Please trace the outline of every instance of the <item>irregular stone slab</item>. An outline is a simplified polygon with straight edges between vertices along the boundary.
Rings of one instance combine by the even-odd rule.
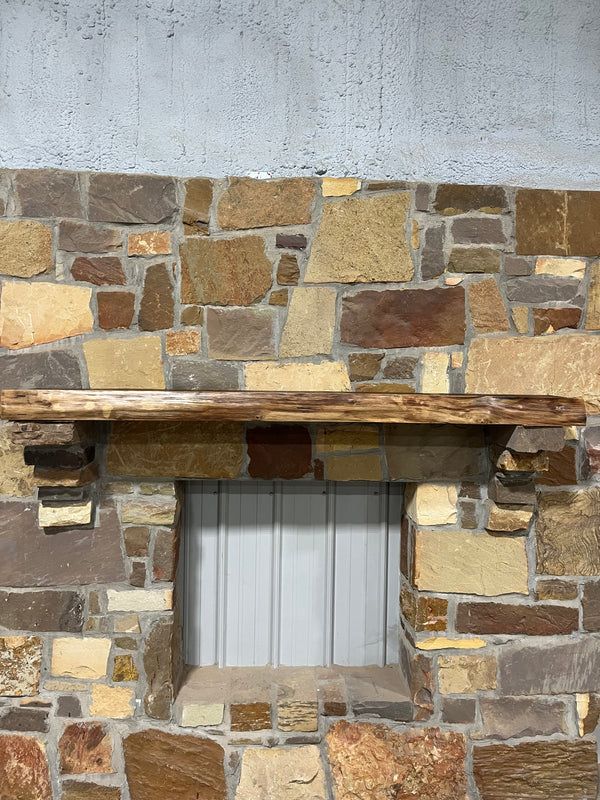
[[[414,377],[414,372],[418,362],[418,359],[414,357],[398,357],[392,358],[388,356],[383,372],[383,377],[387,379],[410,379]],[[370,378],[363,378],[368,380]]]
[[[541,580],[537,582],[535,589],[535,601],[552,600],[558,600],[562,601],[573,600],[578,597],[578,584],[573,581],[567,581],[556,579],[551,579],[547,580]]]
[[[102,256],[100,257],[79,257],[74,260],[71,269],[71,275],[76,281],[87,282],[96,285],[125,285],[127,281],[122,265],[121,259],[113,256]]]
[[[328,758],[334,781],[334,800],[388,800],[392,797],[413,798],[421,800],[467,800],[467,781],[465,771],[466,738],[457,732],[442,733],[437,727],[398,733],[381,724],[373,724],[364,722],[352,723],[342,720],[332,726],[327,736]]]
[[[18,593],[1,590],[0,595],[0,620],[3,627],[14,630],[43,631],[62,631],[72,633],[81,632],[83,627],[84,596],[74,591],[33,591]]]
[[[260,364],[248,364],[245,368],[246,389],[253,391],[350,391],[351,387],[346,365],[341,362],[297,363],[281,364],[277,362],[267,362]]]
[[[500,271],[501,259],[501,251],[486,247],[461,247],[457,246],[452,248],[448,265],[448,272],[455,273],[495,273]]]
[[[323,197],[337,197],[351,195],[360,190],[361,186],[361,181],[354,178],[323,178],[321,184],[321,189]]]
[[[128,241],[128,256],[164,255],[171,253],[170,234],[168,231],[158,231],[154,230],[139,234],[129,234]]]
[[[405,504],[406,512],[416,525],[441,525],[452,524],[457,521],[457,503],[458,497],[456,487],[452,485],[430,484],[408,485],[405,497]]]
[[[138,324],[141,330],[155,331],[172,327],[174,322],[174,303],[172,270],[164,263],[150,265],[146,270],[142,298],[138,318]]]
[[[568,634],[578,630],[579,624],[579,610],[575,608],[552,605],[538,605],[532,606],[497,603],[459,603],[457,610],[456,631],[462,633],[532,635],[547,635]]]
[[[600,488],[591,488],[573,492],[556,492],[540,495],[536,528],[537,560],[536,568],[537,574],[566,575],[600,575]]]
[[[14,174],[14,180],[16,198],[20,208],[21,216],[28,217],[83,217],[82,203],[79,192],[79,177],[77,172],[42,169],[32,169],[30,170],[17,170]]]
[[[12,707],[1,713],[0,714],[0,730],[24,732],[39,732],[44,733],[48,732],[48,710],[38,708]]]
[[[565,446],[565,433],[563,428],[557,427],[527,427],[518,425],[497,427],[491,434],[494,442],[517,453],[537,453],[541,451],[561,451]]]
[[[323,208],[323,215],[312,246],[304,283],[362,283],[392,281],[409,281],[415,273],[404,231],[410,203],[410,193],[400,193],[380,197],[360,198],[348,198],[336,203],[326,203]]]
[[[262,800],[262,798],[284,798],[291,800],[327,800],[328,795],[324,772],[318,747],[309,745],[294,748],[290,750],[276,749],[246,749],[243,754],[240,780],[235,796],[237,800]]]
[[[534,335],[538,335],[552,333],[559,329],[570,328],[577,328],[581,317],[581,309],[575,308],[557,308],[553,309],[541,308],[533,308],[534,330]]]
[[[552,646],[515,645],[502,648],[499,657],[499,687],[502,694],[527,695],[559,694],[593,692],[598,690],[598,675],[600,668],[600,639],[589,634],[585,639]]]
[[[242,308],[222,309],[208,308],[207,315],[208,351],[210,358],[230,360],[262,360],[276,357],[275,334],[276,313],[271,308],[249,309]]]
[[[178,503],[175,497],[170,498],[142,499],[131,499],[127,498],[122,504],[121,515],[122,522],[146,525],[172,525],[175,521],[178,510]]]
[[[16,277],[28,278],[41,273],[49,272],[53,269],[52,248],[52,232],[50,227],[31,221],[21,221],[19,222],[0,222],[0,274],[9,275]]]
[[[0,637],[0,696],[33,696],[39,693],[39,685],[42,655],[42,642],[40,638],[35,636],[16,636],[12,637]]]
[[[533,189],[518,189],[516,196],[516,253],[520,255],[556,255],[561,256],[568,255],[566,237],[566,193],[562,191],[556,191]]]
[[[149,729],[131,735],[124,739],[125,768],[131,800],[164,800],[168,797],[180,800],[226,800],[227,792],[223,762],[225,753],[220,745],[210,740],[188,735],[180,736],[153,729]]]
[[[117,655],[114,657],[113,682],[134,682],[138,680],[139,675],[132,656],[130,655]]]
[[[184,391],[219,390],[223,391],[236,390],[240,389],[240,372],[237,364],[215,361],[200,361],[188,359],[178,359],[172,366],[171,380],[173,390]]]
[[[444,245],[444,226],[426,227],[424,238],[424,243],[421,255],[421,275],[424,280],[429,280],[442,274],[445,269],[445,258],[443,249]]]
[[[408,622],[416,632],[425,631],[444,631],[447,623],[447,611],[448,603],[447,599],[416,595],[408,588],[407,584],[402,584],[400,600],[402,612]]]
[[[301,287],[293,290],[286,321],[282,333],[279,353],[281,358],[289,358],[331,353],[335,326],[337,293],[334,289],[323,287]]]
[[[553,486],[571,486],[578,483],[577,457],[578,455],[576,448],[567,446],[560,452],[552,453],[548,454],[548,469],[541,474],[537,481],[538,485]]]
[[[165,385],[162,362],[162,347],[160,338],[156,336],[139,336],[131,339],[97,339],[84,342],[83,349],[88,371],[90,389],[164,389]]]
[[[120,524],[114,507],[106,506],[99,510],[98,527],[90,529],[61,530],[48,537],[37,525],[35,503],[3,502],[0,506],[0,585],[21,587],[69,585],[119,582],[125,579],[121,546]]]
[[[596,260],[591,265],[589,269],[590,275],[590,283],[588,291],[587,308],[585,320],[585,328],[588,330],[600,330],[600,260]]]
[[[3,800],[52,800],[53,795],[48,765],[44,743],[32,737],[16,735],[0,735],[0,783]]]
[[[449,380],[448,371],[449,361],[447,353],[431,352],[427,352],[422,355],[421,360],[420,391],[424,393],[444,394],[449,392]]]
[[[525,303],[537,303],[571,301],[575,298],[579,290],[580,283],[576,278],[556,277],[549,275],[539,275],[530,277],[514,278],[506,281],[505,288],[507,298],[511,301]]]
[[[93,327],[93,318],[90,308],[91,290],[81,287],[47,283],[7,283],[3,284],[0,306],[0,345],[12,350],[55,341],[91,331]]]
[[[513,593],[528,594],[527,567],[527,557],[524,540],[517,538],[495,537],[488,534],[480,534],[467,531],[445,531],[417,529],[415,533],[414,572],[415,587],[422,591],[474,594],[491,596]]]
[[[310,179],[298,178],[271,180],[264,180],[249,178],[231,178],[228,187],[219,201],[217,211],[220,228],[224,230],[234,230],[291,225],[306,224],[310,223],[316,190],[316,184]]]
[[[469,349],[465,392],[478,394],[522,394],[580,397],[584,399],[592,414],[600,408],[600,337],[583,334],[532,337],[478,338],[472,340]]]
[[[582,615],[583,628],[587,631],[600,632],[600,581],[595,581],[584,584],[582,603],[583,614]]]
[[[134,710],[135,693],[132,689],[126,688],[117,688],[100,684],[93,684],[91,691],[90,715],[110,718],[115,719],[125,719],[133,716]]]
[[[114,772],[112,765],[112,744],[110,735],[102,724],[92,722],[67,724],[58,744],[58,749],[60,761],[60,772],[70,774],[110,773]]]
[[[135,308],[135,295],[131,292],[97,292],[96,296],[98,308],[98,324],[102,330],[127,329],[131,326],[133,319]]]
[[[185,182],[185,188],[186,192],[184,204],[183,217],[183,222],[187,233],[191,234],[208,232],[207,224],[210,217],[210,209],[212,201],[213,193],[212,181],[207,178],[193,178]]]
[[[197,325],[201,325],[203,322],[204,312],[203,307],[195,305],[187,306],[182,309],[180,318],[181,320],[181,324],[186,326]]]
[[[530,275],[533,271],[533,262],[531,259],[523,258],[507,255],[504,256],[504,273],[508,276],[521,276]]]
[[[170,219],[178,209],[176,194],[176,186],[174,178],[150,175],[97,173],[89,176],[89,220],[95,221],[134,223],[158,223]]]
[[[272,264],[264,252],[265,243],[261,236],[244,236],[228,240],[203,238],[186,238],[180,249],[182,270],[181,298],[183,303],[192,303],[241,306],[250,305],[264,297],[272,283]]]
[[[513,747],[506,745],[474,746],[473,767],[475,779],[482,800],[546,800],[550,798],[558,800],[595,800],[598,784],[598,773],[595,742],[586,741],[525,742]]]
[[[111,646],[111,640],[107,638],[74,638],[57,638],[53,640],[51,670],[52,674],[71,677],[95,680],[106,676],[108,660]]]
[[[348,366],[351,381],[368,381],[373,379],[379,371],[384,354],[382,353],[354,353],[349,355],[348,360]]]
[[[482,432],[473,428],[447,425],[384,425],[386,457],[391,480],[440,480],[444,481],[477,477],[483,469],[483,450],[484,444]]]
[[[506,697],[495,699],[481,698],[480,702],[483,726],[483,733],[486,738],[499,739],[505,739],[521,737],[550,736],[555,733],[567,733],[567,727],[565,718],[566,706],[564,702],[560,701],[547,702],[538,700]]]
[[[436,212],[443,215],[452,215],[466,213],[473,210],[489,214],[499,214],[508,208],[507,200],[504,188],[492,185],[470,185],[440,184],[437,189],[434,204]]]
[[[169,331],[166,335],[166,351],[168,355],[188,355],[198,353],[201,343],[201,333],[197,330],[192,329],[184,331]]]
[[[17,389],[48,388],[65,389],[82,388],[81,371],[78,359],[74,352],[64,350],[49,350],[42,352],[12,353],[0,353],[0,389]]]
[[[341,341],[369,348],[432,347],[464,343],[466,325],[465,314],[465,293],[462,287],[376,291],[361,291],[342,300]]]
[[[62,788],[63,792],[61,800],[121,800],[121,790],[117,787],[113,787],[92,783],[66,780],[62,782]]]
[[[300,272],[296,255],[284,254],[280,258],[277,270],[277,283],[280,285],[297,285],[300,277]]]
[[[121,231],[115,228],[108,228],[70,220],[60,221],[58,249],[69,252],[100,253],[122,250]]]
[[[251,477],[269,480],[278,479],[298,479],[312,472],[312,440],[308,429],[300,425],[279,425],[251,428],[246,431],[249,459],[248,472]]]
[[[492,531],[513,532],[527,529],[533,516],[533,509],[516,506],[511,508],[509,507],[499,507],[495,503],[491,503],[489,510],[489,515],[486,524],[486,529]]]
[[[288,289],[278,289],[271,292],[269,296],[269,304],[271,305],[285,307],[288,305]]]
[[[495,689],[497,685],[496,671],[497,667],[496,660],[493,656],[466,655],[459,655],[455,656],[438,656],[438,677],[439,691],[443,694],[471,694],[477,691]]]
[[[580,280],[585,275],[586,264],[585,260],[581,259],[546,257],[541,257],[536,259],[535,270],[535,274],[548,274],[563,277],[574,277]]]
[[[509,323],[505,306],[497,284],[494,278],[489,278],[469,285],[468,292],[469,309],[472,323],[477,333],[481,334],[509,330]]]

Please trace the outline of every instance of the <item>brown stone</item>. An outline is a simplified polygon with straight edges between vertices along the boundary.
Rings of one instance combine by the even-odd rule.
[[[564,703],[559,701],[543,701],[519,698],[505,697],[492,699],[482,698],[480,702],[483,726],[483,734],[486,738],[497,739],[505,739],[522,737],[547,736],[557,733],[567,733],[565,717],[566,707]]]
[[[600,191],[568,191],[567,196],[567,222],[566,231],[568,254],[578,256],[589,256],[596,257],[600,252],[600,234],[597,228],[597,220],[600,215]]]
[[[155,331],[172,327],[174,320],[174,304],[172,271],[166,263],[151,264],[146,271],[143,293],[138,318],[138,323],[141,330]]]
[[[277,283],[281,285],[297,285],[300,277],[300,272],[296,255],[289,254],[282,254],[279,261],[277,271]]]
[[[572,492],[564,491],[540,495],[536,528],[537,552],[537,573],[555,575],[600,575],[600,536],[598,520],[600,513],[600,489],[592,488]]]
[[[153,580],[158,581],[173,581],[177,561],[178,537],[175,531],[171,530],[158,530],[156,533],[153,558]]]
[[[533,189],[518,189],[516,196],[516,253],[523,255],[568,255],[566,236],[566,219],[567,211],[565,191],[556,191]]]
[[[56,713],[57,717],[67,717],[65,718],[81,717],[81,705],[79,699],[72,695],[66,695],[58,698]],[[46,690],[49,687],[45,686]]]
[[[383,473],[381,463],[381,457],[379,453],[359,453],[355,454],[340,456],[330,456],[325,463],[326,480],[337,481],[379,481],[383,480]]]
[[[456,620],[456,631],[460,633],[490,634],[533,635],[545,635],[568,634],[578,630],[579,624],[579,609],[552,605],[514,605],[489,602],[491,603],[459,603]]]
[[[38,352],[0,353],[0,388],[5,389],[54,388],[66,389],[81,388],[81,373],[78,358],[74,353],[65,349],[61,350],[56,349]]]
[[[121,800],[121,788],[85,782],[68,780],[62,782],[62,792],[61,800]]]
[[[387,180],[375,180],[369,181],[367,187],[369,191],[400,191],[409,190],[411,186],[409,182],[405,181]]]
[[[590,477],[600,471],[600,426],[585,428],[583,438],[585,448],[585,477]]]
[[[386,425],[384,429],[387,463],[391,480],[409,480],[418,481],[438,478],[444,480],[462,479],[479,475],[481,454],[484,446],[482,432],[473,428],[447,425]]]
[[[246,431],[249,461],[248,472],[251,477],[269,480],[278,479],[295,479],[300,478],[312,472],[312,443],[309,431],[304,426],[279,424],[273,426],[251,428]]]
[[[178,504],[175,496],[170,498],[142,499],[131,499],[127,498],[122,504],[121,509],[121,518],[123,523],[131,523],[145,525],[170,525],[174,523],[178,512]]]
[[[543,451],[539,451],[534,453],[521,453],[500,447],[502,446],[493,446],[490,453],[491,461],[495,467],[506,472],[534,472],[547,471],[549,467],[549,454]]]
[[[582,622],[584,630],[592,632],[600,632],[600,581],[587,582],[584,586],[582,600]]]
[[[378,372],[384,355],[383,353],[354,353],[349,355],[348,360],[349,372],[351,381],[367,381],[373,379]]]
[[[110,773],[114,772],[111,759],[112,751],[112,745],[110,736],[102,724],[93,722],[86,723],[72,723],[67,726],[59,742],[60,769],[61,773],[73,774],[92,773]]]
[[[271,729],[271,711],[269,702],[255,702],[253,703],[232,703],[230,707],[231,717],[231,722],[230,727],[232,731],[253,731]]]
[[[581,309],[575,308],[533,308],[534,330],[534,334],[537,335],[552,333],[557,330],[567,328],[577,328],[581,317]]]
[[[0,274],[24,278],[29,278],[37,274],[51,271],[53,266],[52,253],[52,232],[50,227],[32,221],[6,222],[2,221],[0,225]]]
[[[471,185],[439,184],[433,205],[437,213],[445,215],[453,215],[475,211],[491,214],[499,214],[508,208],[508,204],[504,188],[492,185]]]
[[[318,747],[310,745],[288,749],[256,749],[248,748],[243,752],[240,781],[236,793],[236,800],[262,800],[262,798],[286,798],[286,800],[326,800],[328,795],[325,776]]]
[[[213,195],[212,181],[207,178],[193,178],[185,182],[186,195],[184,203],[183,220],[184,226],[194,233],[207,231],[207,226],[210,216],[210,211]]]
[[[556,579],[550,579],[546,580],[539,580],[536,585],[535,590],[535,601],[554,600],[565,601],[577,599],[578,595],[578,586],[575,582]]]
[[[585,321],[585,328],[588,330],[600,330],[600,259],[593,262],[589,268],[590,276],[590,282],[588,292],[587,305]]]
[[[164,255],[171,253],[170,233],[167,231],[155,231],[157,230],[138,234],[129,234],[128,241],[128,256]]]
[[[379,445],[379,426],[375,424],[365,424],[353,423],[348,425],[339,424],[318,429],[316,441],[316,452],[321,454],[339,451],[351,451],[377,449]]]
[[[276,248],[299,249],[305,249],[308,242],[306,236],[303,234],[288,234],[278,233],[276,236]]]
[[[144,587],[146,580],[146,567],[144,563],[139,561],[132,561],[129,577],[129,584],[136,587]]]
[[[409,661],[407,661],[405,669],[410,676],[410,690],[414,705],[414,721],[420,721],[429,719],[433,712],[434,676],[432,659],[431,659],[419,653]]]
[[[415,392],[415,387],[406,383],[386,382],[374,382],[370,383],[356,383],[353,390],[356,392],[384,393],[401,394],[411,394]]]
[[[162,346],[159,336],[139,336],[128,339],[95,339],[84,342],[83,349],[88,371],[90,389],[165,389],[165,384],[162,363]]]
[[[445,271],[445,258],[443,249],[444,245],[444,226],[427,227],[424,236],[424,243],[421,255],[421,275],[424,281],[437,277]]]
[[[131,527],[126,527],[123,532],[126,554],[130,557],[146,557],[148,554],[148,549],[150,534],[148,527],[136,526]]]
[[[182,325],[189,326],[202,325],[204,316],[204,310],[201,306],[194,305],[188,306],[182,309],[180,318]]]
[[[73,172],[44,169],[32,169],[30,170],[16,170],[14,177],[15,191],[20,210],[20,216],[45,218],[50,217],[83,217],[83,212],[79,189],[79,173]]]
[[[77,257],[74,261],[71,268],[71,275],[77,281],[87,282],[97,285],[126,285],[126,279],[120,258],[112,256],[101,256],[97,257]]]
[[[120,230],[113,228],[105,228],[83,222],[68,220],[61,220],[59,227],[58,249],[69,252],[98,253],[117,251],[122,250],[122,243]]]
[[[197,353],[199,350],[201,342],[201,335],[199,330],[189,330],[187,331],[168,331],[166,337],[166,351],[168,355],[187,355]]]
[[[264,240],[258,236],[244,236],[226,240],[221,239],[187,238],[180,248],[182,272],[181,298],[183,303],[194,303],[218,305],[249,305],[264,297],[271,285],[272,279],[272,266],[264,251]]]
[[[0,696],[16,697],[37,695],[39,691],[39,685],[42,656],[42,642],[40,638],[35,636],[6,636],[0,638]]]
[[[97,292],[98,316],[98,321],[99,325],[103,330],[124,329],[129,328],[133,319],[135,304],[135,295],[130,292]]]
[[[0,432],[0,494],[10,495],[16,497],[33,496],[36,483],[33,476],[34,469],[24,462],[24,448],[13,442],[5,426]]]
[[[565,445],[565,436],[563,428],[557,427],[529,427],[517,425],[495,428],[492,434],[493,441],[503,448],[507,448],[517,453],[530,453],[534,454],[540,451],[561,451]]]
[[[596,694],[588,694],[583,696],[585,698],[583,702],[583,708],[580,707],[580,701],[581,695],[577,698],[577,702],[579,721],[579,731],[581,736],[583,736],[594,733],[600,720],[600,695]]]
[[[169,720],[171,716],[171,705],[173,698],[175,675],[172,649],[173,645],[173,623],[170,619],[164,618],[154,623],[146,639],[143,661],[147,682],[147,688],[144,700],[144,705],[147,716],[156,719]]]
[[[52,800],[53,796],[49,770],[44,743],[34,738],[17,735],[1,735],[0,740],[0,784],[3,800]]]
[[[388,356],[383,372],[383,377],[387,379],[410,379],[414,377],[415,369],[418,363],[418,359],[414,357],[403,356],[399,357],[392,357]]]
[[[40,591],[18,592],[0,591],[0,620],[3,627],[14,630],[41,631],[61,631],[75,633],[81,632],[83,627],[84,596],[73,591]]]
[[[89,176],[89,220],[94,221],[154,224],[169,220],[178,210],[175,179],[169,177],[149,175],[97,173]]]
[[[240,386],[240,380],[239,369],[236,363],[213,361],[201,361],[189,359],[179,359],[171,366],[172,390],[184,391],[193,390],[219,390],[223,391],[238,390]]]
[[[207,315],[208,351],[210,358],[234,360],[265,360],[276,356],[274,339],[276,318],[274,310],[269,308],[251,309],[240,308],[222,309],[208,308]]]
[[[572,447],[565,447],[562,451],[549,453],[549,465],[548,470],[544,471],[537,480],[538,485],[559,486],[572,485],[577,483],[577,451]]]
[[[347,198],[337,203],[325,203],[321,221],[312,245],[305,278],[305,283],[357,282],[408,281],[414,276],[414,269],[404,231],[410,203],[410,193],[402,193],[366,198]]]
[[[471,724],[475,721],[476,709],[476,699],[444,697],[442,703],[442,721],[448,724]]]
[[[3,430],[11,441],[18,445],[66,445],[77,444],[83,441],[95,438],[96,432],[95,423],[77,422],[63,422],[59,423],[43,422],[31,422],[20,421],[16,422],[4,422]]]
[[[184,736],[174,735],[160,730],[148,729],[131,735],[124,739],[125,771],[132,800],[165,800],[169,798],[181,800],[226,800],[227,794],[223,763],[224,757],[223,747],[211,740],[189,735]]]
[[[517,473],[513,472],[503,473],[499,472],[491,478],[488,487],[488,498],[495,503],[502,505],[521,505],[534,506],[536,499],[535,484],[533,476],[527,473]]]
[[[467,800],[467,781],[465,771],[465,737],[457,732],[442,733],[437,727],[400,733],[383,726],[364,722],[352,723],[342,720],[332,726],[327,736],[327,754],[334,782],[334,795],[336,800],[387,800],[391,797],[426,800]]]
[[[429,597],[413,593],[406,584],[403,584],[400,597],[402,612],[411,626],[416,632],[427,631],[441,631],[446,630],[448,601],[442,598]]]
[[[517,505],[511,506],[498,506],[494,503],[490,503],[489,514],[485,527],[490,531],[511,532],[526,530],[529,526],[533,515],[533,507],[525,507]]]
[[[477,217],[465,217],[453,221],[452,226],[452,234],[454,241],[458,244],[501,244],[506,241],[502,225],[502,221],[500,217],[481,218]]]
[[[431,347],[464,343],[466,325],[464,288],[460,287],[424,290],[411,290],[363,291],[342,300],[341,341],[370,348]]]
[[[509,324],[506,310],[497,284],[494,278],[490,278],[470,284],[468,288],[468,298],[471,320],[476,332],[482,334],[509,330]]]
[[[132,655],[116,655],[114,660],[113,677],[113,682],[119,682],[138,681],[138,673]]]
[[[0,711],[0,730],[6,731],[27,732],[35,732],[46,733],[48,730],[48,710],[37,708],[20,708],[15,707],[9,708],[5,711]]]
[[[285,307],[288,303],[288,289],[278,289],[271,292],[269,296],[269,304],[271,305]]]
[[[248,178],[231,178],[228,187],[219,201],[217,210],[219,225],[223,230],[236,230],[276,226],[310,224],[316,191],[316,185],[312,180],[299,178],[271,180],[263,180]]]
[[[453,247],[447,268],[448,272],[459,273],[494,273],[500,271],[501,257],[500,251],[491,248],[481,247],[476,248],[470,247]]]
[[[588,741],[552,741],[548,742],[528,742],[513,746],[503,745],[475,746],[473,757],[473,769],[476,783],[482,800],[566,800],[594,800],[598,786],[598,774],[595,743]]]

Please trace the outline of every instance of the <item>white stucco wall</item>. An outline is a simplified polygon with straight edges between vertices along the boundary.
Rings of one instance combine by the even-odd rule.
[[[600,0],[0,0],[0,167],[52,167],[216,176],[264,171],[274,175],[327,174],[467,182],[503,182],[522,185],[600,188]]]

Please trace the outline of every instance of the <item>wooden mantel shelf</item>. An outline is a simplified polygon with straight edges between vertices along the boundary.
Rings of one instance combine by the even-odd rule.
[[[441,423],[476,425],[513,425],[542,426],[586,425],[585,403],[580,399],[542,396],[451,395],[419,394],[386,394],[331,392],[261,392],[239,391],[223,392],[108,390],[3,390],[0,394],[0,418],[8,420],[123,420],[168,421],[172,420],[298,422],[379,422],[416,424]]]

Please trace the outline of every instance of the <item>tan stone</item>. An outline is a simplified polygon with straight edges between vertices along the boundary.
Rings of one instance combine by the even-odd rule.
[[[448,359],[448,354],[441,352],[427,352],[423,354],[421,361],[421,392],[426,393],[439,393],[444,394],[449,392]]]
[[[266,180],[241,177],[230,179],[229,186],[220,199],[217,210],[219,224],[222,230],[246,229],[288,225],[310,224],[316,189],[316,185],[311,179],[301,178]]]
[[[528,594],[527,556],[524,541],[520,538],[497,537],[465,531],[444,531],[417,529],[415,536],[415,569],[414,584],[419,590],[426,591],[473,594],[491,596],[512,593]]]
[[[334,481],[379,481],[383,480],[383,476],[381,464],[381,456],[377,453],[358,453],[344,456],[329,456],[326,461],[326,479]]]
[[[342,362],[298,363],[281,364],[277,362],[262,362],[264,363],[248,364],[245,368],[246,389],[252,391],[350,391],[351,387],[346,365]]]
[[[548,453],[542,451],[534,453],[524,453],[514,452],[508,449],[500,452],[492,461],[498,468],[504,471],[532,472],[543,471],[548,471],[549,467],[549,457]]]
[[[332,345],[335,326],[337,292],[333,288],[317,287],[301,287],[293,289],[287,317],[282,334],[280,348],[280,357],[286,358],[330,353]]]
[[[318,430],[315,447],[317,455],[339,451],[348,451],[377,449],[379,445],[379,427],[375,424],[355,424],[341,425],[322,428]]]
[[[201,333],[199,330],[192,329],[184,331],[169,331],[166,335],[166,351],[168,355],[185,355],[198,353],[201,343]]]
[[[307,283],[408,281],[414,276],[414,270],[404,229],[410,204],[410,193],[398,193],[379,197],[359,198],[348,198],[336,203],[326,203],[323,209],[323,215],[312,246],[305,281]]]
[[[529,332],[529,308],[526,306],[516,306],[512,308],[512,313],[513,323],[518,333],[525,334]]]
[[[412,250],[418,250],[419,246],[419,227],[417,222],[414,219],[412,222],[411,243]]]
[[[428,483],[410,484],[406,488],[405,502],[406,512],[417,525],[441,525],[457,523],[457,508],[458,494],[456,486]]]
[[[157,498],[152,500],[128,500],[123,501],[121,518],[124,523],[140,525],[169,525],[174,523],[178,507],[176,498],[161,499]]]
[[[486,333],[509,330],[509,324],[506,310],[495,278],[488,278],[468,285],[468,301],[472,324],[478,333]]]
[[[89,332],[93,329],[93,317],[90,309],[91,289],[61,284],[41,283],[20,283],[11,282],[3,284],[0,306],[0,345],[13,350],[56,341]]]
[[[219,725],[223,722],[224,710],[224,703],[193,703],[187,702],[182,705],[180,727],[187,727],[210,726]]]
[[[51,680],[44,682],[44,690],[52,692],[80,692],[87,691],[88,687],[88,683],[73,681]]]
[[[480,638],[464,639],[451,639],[443,637],[432,637],[415,643],[417,649],[429,651],[433,650],[448,649],[478,649],[486,647],[486,642]]]
[[[36,484],[33,479],[34,467],[25,465],[23,447],[12,443],[5,431],[0,430],[0,495],[9,495],[17,497],[33,496]]]
[[[505,507],[500,507],[491,502],[486,529],[492,531],[513,532],[527,529],[533,516],[533,509],[530,507],[517,507],[513,508]]]
[[[438,679],[440,694],[471,694],[480,690],[491,690],[497,687],[496,666],[496,659],[490,656],[460,655],[462,656],[440,656],[438,660]]]
[[[83,343],[83,349],[87,365],[90,389],[164,389],[165,385],[162,362],[161,339],[157,336],[139,336],[135,338],[123,339],[98,339]]]
[[[361,186],[361,181],[355,178],[322,178],[322,197],[338,197],[351,195],[360,190]]]
[[[590,269],[590,284],[588,292],[587,307],[585,322],[585,328],[588,330],[600,330],[600,258],[591,264]]]
[[[155,255],[170,254],[171,250],[170,235],[168,231],[150,231],[145,233],[135,234],[129,234],[128,241],[128,256],[143,255]]]
[[[172,609],[173,605],[173,591],[170,589],[157,590],[153,589],[141,589],[121,590],[107,589],[108,612],[138,612],[167,611]]]
[[[40,527],[61,527],[81,525],[86,525],[91,522],[92,512],[92,500],[80,503],[75,503],[65,506],[54,506],[41,503],[38,508],[38,523]]]
[[[405,383],[391,382],[372,382],[368,383],[359,383],[355,384],[355,391],[361,393],[375,393],[379,394],[383,393],[400,394],[411,394],[415,393],[414,385]]]
[[[540,257],[536,259],[535,274],[549,274],[564,277],[574,277],[580,279],[584,277],[586,266],[585,260],[572,258],[548,257]]]
[[[42,659],[42,640],[36,636],[9,636],[0,638],[0,696],[32,696],[38,694]]]
[[[92,686],[91,692],[90,715],[119,719],[124,719],[133,716],[134,711],[133,706],[133,702],[135,698],[135,693],[132,689],[119,687],[119,688],[107,686],[102,684],[96,684]]]
[[[451,353],[451,367],[454,369],[458,369],[463,366],[464,356],[463,351],[459,352],[455,352]]]
[[[140,633],[140,629],[139,618],[137,614],[127,614],[115,618],[114,623],[114,633]]]
[[[281,798],[287,800],[327,800],[328,796],[324,772],[318,748],[312,745],[308,745],[289,749],[246,749],[243,755],[240,781],[236,794],[236,800],[261,800]]]
[[[51,271],[53,266],[52,255],[52,231],[50,227],[33,221],[8,222],[4,221],[0,223],[0,274],[10,275],[15,277],[28,278],[38,274]]]
[[[211,359],[234,360],[240,361],[269,359],[277,356],[275,337],[277,325],[277,314],[274,309],[262,306],[257,308],[211,308],[207,310],[208,355]]]
[[[51,674],[95,680],[106,676],[108,661],[111,645],[111,640],[107,638],[81,638],[70,637],[66,638],[58,638],[53,641],[51,668]]]
[[[567,335],[552,335],[536,337],[476,338],[470,344],[466,377],[465,392],[479,394],[540,395],[580,397],[584,399],[591,413],[596,413],[600,408],[600,336],[575,333]]]

